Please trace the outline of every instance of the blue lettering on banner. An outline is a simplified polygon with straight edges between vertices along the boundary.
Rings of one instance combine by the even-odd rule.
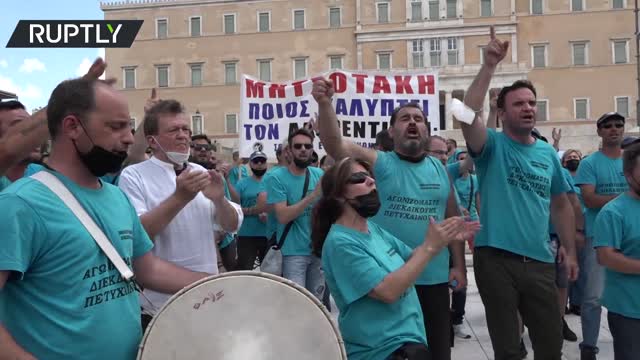
[[[289,119],[307,118],[311,116],[308,109],[309,100],[303,100],[299,102],[291,102],[284,104],[278,103],[274,104],[270,103],[261,104],[253,103],[249,103],[249,120],[258,120]]]
[[[265,140],[265,138],[269,140],[279,140],[279,128],[278,123],[271,123],[266,125],[260,124],[254,125],[248,124],[244,124],[245,134],[245,140],[253,140],[254,138],[257,140]]]

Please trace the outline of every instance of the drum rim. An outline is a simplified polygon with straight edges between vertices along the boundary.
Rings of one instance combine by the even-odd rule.
[[[339,346],[342,358],[339,360],[347,360],[346,348],[338,325],[321,301],[314,296],[310,291],[290,280],[273,274],[263,272],[247,270],[241,271],[234,271],[216,274],[203,278],[185,287],[171,296],[152,318],[145,331],[138,347],[138,353],[136,357],[137,360],[142,360],[142,356],[150,331],[155,323],[158,316],[179,297],[183,294],[200,285],[209,281],[228,277],[247,276],[265,278],[282,283],[286,285],[290,286],[304,294],[308,298],[319,308],[324,316],[329,322],[335,333]]]

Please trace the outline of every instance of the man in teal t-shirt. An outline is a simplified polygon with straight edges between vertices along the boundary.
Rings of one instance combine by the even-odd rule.
[[[605,267],[605,283],[601,301],[603,306],[607,308],[609,328],[613,338],[615,359],[636,359],[640,353],[640,219],[638,215],[640,211],[640,143],[626,148],[624,154],[624,173],[630,190],[618,196],[603,207],[597,216],[593,229],[593,245],[597,250],[599,262]]]
[[[572,207],[566,195],[570,188],[564,178],[556,151],[548,144],[532,137],[536,116],[536,89],[530,82],[521,80],[502,89],[497,99],[497,114],[503,125],[502,133],[486,127],[480,113],[471,124],[460,122],[469,153],[473,157],[479,181],[481,204],[480,218],[482,229],[475,239],[474,258],[474,270],[478,287],[485,309],[488,328],[496,359],[517,359],[520,352],[519,312],[530,332],[536,359],[560,360],[562,356],[562,326],[557,298],[554,257],[549,247],[549,217],[553,218],[562,243],[567,249],[567,265],[572,281],[578,273],[575,251],[575,221]],[[490,27],[491,40],[483,52],[485,61],[466,94],[464,102],[470,112],[482,109],[493,74],[499,62],[507,55],[509,44],[496,38],[494,28]]]
[[[303,128],[290,134],[288,138],[289,149],[292,156],[292,163],[288,166],[275,169],[266,181],[265,186],[267,190],[267,203],[273,206],[279,224],[276,239],[281,239],[288,223],[292,222],[290,229],[286,235],[281,250],[283,258],[282,263],[283,277],[288,279],[307,289],[319,299],[323,296],[325,285],[324,277],[322,273],[320,259],[311,253],[311,215],[312,207],[320,194],[320,182],[323,172],[320,168],[310,166],[313,149],[313,133]],[[309,175],[307,190],[303,195],[305,179],[307,171]]]
[[[239,158],[239,153],[240,152],[236,151],[232,154],[233,158],[233,167],[229,170],[229,174],[228,179],[231,185],[235,186],[240,180],[249,176],[248,172],[245,166],[243,166],[243,160]]]
[[[314,81],[313,94],[319,106],[319,118],[320,136],[327,153],[336,160],[336,167],[344,157],[355,157],[372,164],[381,203],[380,211],[371,220],[413,249],[421,243],[428,228],[430,216],[440,222],[446,217],[459,216],[454,192],[445,168],[439,160],[427,154],[426,148],[428,136],[426,115],[417,103],[410,103],[397,107],[391,114],[389,131],[394,141],[394,150],[390,152],[376,151],[342,139],[335,110],[330,99],[334,91],[332,82],[322,79]],[[464,244],[455,244],[439,253],[425,268],[415,284],[423,315],[425,330],[429,347],[434,359],[448,360],[451,356],[451,329],[449,283],[457,282],[456,289],[466,287],[466,267],[464,261]],[[450,250],[452,251],[453,269],[449,268]]]
[[[601,208],[620,194],[628,190],[628,185],[623,174],[622,153],[621,145],[623,138],[625,118],[617,113],[607,113],[597,120],[597,133],[602,139],[602,150],[594,153],[581,161],[575,180],[576,185],[580,186],[585,205],[587,209],[585,213],[585,226],[586,244],[584,250],[584,265],[582,270],[585,277],[583,299],[581,310],[582,326],[584,339],[580,346],[583,353],[590,358],[594,358],[598,351],[597,344],[599,335],[601,312],[600,297],[604,284],[604,270],[598,263],[596,253],[593,247],[594,223]]]

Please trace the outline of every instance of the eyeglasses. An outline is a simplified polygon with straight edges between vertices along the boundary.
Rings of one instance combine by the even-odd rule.
[[[429,150],[428,152],[433,154],[443,156],[443,155],[447,155],[448,153],[447,151],[443,150]]]
[[[609,123],[602,126],[602,128],[607,129],[611,129],[613,127],[617,128],[617,129],[625,127],[624,126],[624,124],[620,124],[620,123],[613,124]]]
[[[266,160],[262,158],[258,158],[251,160],[251,163],[254,164],[259,165],[257,164],[262,164],[266,163]]]
[[[212,149],[212,146],[208,144],[201,144],[193,145],[192,143],[191,147],[195,149],[197,151],[208,151]]]
[[[359,184],[363,183],[372,176],[369,173],[365,172],[357,172],[352,174],[351,174],[347,181],[348,184]]]
[[[293,144],[293,148],[297,150],[298,150],[302,149],[303,145],[306,150],[309,150],[313,148],[313,145],[311,144],[306,144],[296,143],[298,144]]]

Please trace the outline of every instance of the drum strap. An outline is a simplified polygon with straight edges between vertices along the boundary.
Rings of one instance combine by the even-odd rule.
[[[273,247],[276,251],[281,249],[292,226],[295,220],[295,219],[291,221],[285,226],[285,227],[278,243]],[[306,196],[308,190],[310,177],[310,172],[308,168],[307,167],[305,175],[305,178],[301,200]]]
[[[42,183],[58,196],[73,213],[83,225],[106,256],[116,268],[124,280],[129,281],[134,281],[134,274],[124,261],[105,234],[81,205],[76,198],[59,179],[48,171],[40,171],[30,177]]]

